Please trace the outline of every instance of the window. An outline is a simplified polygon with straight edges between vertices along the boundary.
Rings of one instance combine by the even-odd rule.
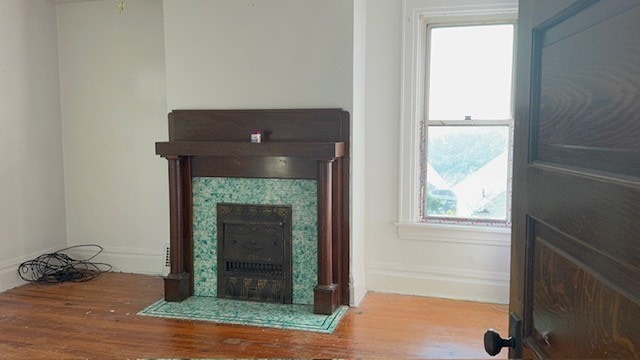
[[[416,239],[434,235],[446,227],[452,231],[468,231],[491,233],[508,233],[510,222],[510,176],[513,121],[512,91],[514,38],[518,1],[506,0],[499,4],[490,0],[477,0],[472,3],[462,0],[437,1],[404,0],[404,15],[402,79],[402,101],[400,151],[400,180],[398,233],[401,238]]]
[[[426,116],[421,128],[423,141],[420,145],[420,185],[421,221],[499,225],[509,223],[510,188],[509,184],[512,117],[512,102],[513,24],[490,24],[485,25],[437,26],[427,25],[426,68],[424,112]]]

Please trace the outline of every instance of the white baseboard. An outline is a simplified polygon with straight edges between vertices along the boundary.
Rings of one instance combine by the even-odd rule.
[[[36,253],[29,254],[9,261],[0,262],[0,292],[2,292],[27,283],[18,276],[18,267],[24,262],[34,259],[43,254],[52,253],[60,249],[60,247],[55,247],[53,248],[45,249]]]
[[[104,251],[90,261],[94,262],[105,263],[112,266],[112,271],[119,272],[154,275],[162,275],[164,270],[165,260],[164,248],[152,249],[113,247],[104,247]],[[94,254],[95,250],[91,248],[84,249],[80,248],[71,250],[72,257],[80,259],[88,258]]]
[[[465,269],[424,266],[407,268],[401,264],[379,263],[367,267],[367,288],[372,291],[389,292],[403,294],[494,303],[507,304],[509,297],[509,273],[493,272]]]
[[[0,270],[0,292],[1,292],[17,287],[26,283],[18,276],[17,271],[18,267],[21,262],[17,262]]]
[[[363,281],[357,281],[359,282],[354,281],[353,273],[350,277],[350,282],[349,286],[350,290],[350,298],[349,307],[358,307],[363,300],[367,292],[366,284],[363,276]]]
[[[164,270],[165,260],[165,255],[162,248],[157,250],[133,248],[110,247],[106,247],[102,253],[90,261],[109,264],[113,267],[112,271],[119,272],[155,275],[162,275]],[[20,264],[26,261],[34,259],[43,254],[52,253],[61,249],[61,247],[56,247],[8,261],[0,262],[0,293],[27,283],[19,277],[17,272]],[[93,255],[96,251],[92,248],[85,249],[76,249],[68,251],[67,254],[75,259],[85,259]]]

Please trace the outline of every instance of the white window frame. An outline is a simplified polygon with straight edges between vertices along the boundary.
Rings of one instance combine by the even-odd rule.
[[[427,138],[429,127],[446,126],[451,127],[459,126],[463,127],[474,126],[506,126],[509,130],[507,145],[509,149],[507,163],[510,168],[512,165],[513,129],[513,116],[514,112],[513,91],[513,76],[512,79],[510,112],[511,116],[506,119],[497,119],[499,118],[479,120],[475,119],[463,120],[452,120],[426,119],[429,116],[424,115],[425,119],[420,124],[421,137]],[[419,222],[461,225],[475,225],[486,226],[507,227],[511,227],[511,216],[507,213],[505,220],[481,218],[463,218],[444,216],[430,216],[425,213],[426,203],[426,182],[429,175],[419,183]],[[491,25],[512,25],[515,31],[515,21],[479,21],[477,22],[467,22],[461,23],[455,22],[439,23],[435,24],[431,22],[425,23],[423,29],[426,33],[425,39],[430,38],[432,30],[438,28],[472,26]],[[505,210],[510,209],[511,187],[511,183],[510,179],[512,174],[511,168],[507,170],[507,184],[506,191],[508,195],[507,202],[505,205]],[[419,161],[422,162],[422,168],[426,167],[426,162],[428,157],[427,150],[423,150],[419,152]],[[426,69],[424,76],[425,82],[424,88],[426,93],[422,105],[426,111],[429,107],[425,105],[429,98],[428,94],[429,88],[426,83]],[[429,62],[429,55],[426,54],[422,62],[425,64],[425,69]],[[430,51],[429,47],[425,47],[426,53]],[[421,146],[429,146],[426,142]],[[513,56],[515,60],[515,52]]]
[[[422,122],[426,119],[425,108],[425,91],[427,44],[427,24],[434,25],[450,24],[454,25],[505,22],[517,22],[518,0],[403,0],[403,34],[401,106],[399,202],[399,209],[397,226],[399,236],[409,231],[412,239],[417,236],[416,230],[434,228],[440,230],[448,228],[458,231],[465,230],[475,230],[483,232],[509,233],[510,229],[503,227],[480,227],[457,224],[433,224],[421,222],[420,179],[420,129]]]

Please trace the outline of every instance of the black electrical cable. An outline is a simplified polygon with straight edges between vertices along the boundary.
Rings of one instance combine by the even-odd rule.
[[[112,269],[112,265],[90,261],[103,252],[102,246],[90,244],[91,245],[78,245],[65,248],[49,254],[43,254],[32,260],[26,261],[19,265],[18,270],[19,275],[24,281],[51,284],[66,282],[81,282],[88,281],[95,278],[104,272],[108,272]],[[64,253],[70,250],[79,249],[83,248],[94,248],[97,252],[86,259],[75,259]]]

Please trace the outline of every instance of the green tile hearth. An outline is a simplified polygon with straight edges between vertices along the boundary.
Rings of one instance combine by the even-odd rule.
[[[313,314],[313,305],[297,305],[266,303],[232,300],[201,296],[193,296],[181,302],[168,302],[164,300],[159,300],[138,313],[138,315],[191,320],[209,321],[219,323],[307,331],[326,333],[332,333],[349,307],[341,306],[332,315],[325,315]]]

